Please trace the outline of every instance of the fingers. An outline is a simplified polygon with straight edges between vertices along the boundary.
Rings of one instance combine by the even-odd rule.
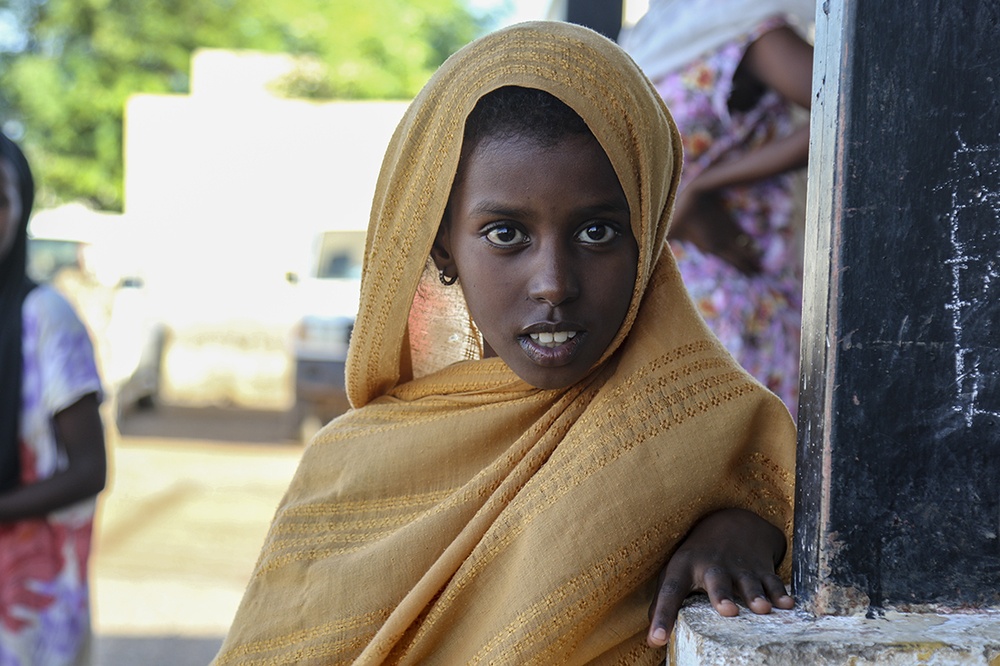
[[[668,566],[662,575],[657,595],[650,607],[651,622],[647,636],[647,643],[652,647],[666,646],[684,599],[697,588],[705,591],[717,613],[725,617],[736,617],[739,613],[735,597],[743,599],[749,609],[756,614],[769,614],[775,607],[786,610],[794,607],[794,600],[788,595],[780,578],[771,572],[762,576],[747,570],[736,572],[721,565],[711,566],[704,570],[701,586],[693,584],[691,577],[686,573],[676,573],[682,568]]]
[[[787,592],[783,582],[777,575],[771,574],[763,577],[763,583],[767,594],[773,605],[778,608],[785,610],[793,608],[795,603],[793,598]]]
[[[722,616],[731,617],[738,615],[738,608],[733,598],[733,577],[723,566],[711,566],[705,570],[703,577],[703,587],[716,611]]]
[[[723,616],[734,616],[739,613],[734,600],[734,594],[743,600],[747,607],[755,614],[768,614],[775,608],[786,610],[794,608],[794,599],[788,595],[782,582],[778,576],[772,573],[760,575],[750,571],[741,571],[732,576],[730,572],[721,567],[714,567],[705,573],[705,588],[714,607]]]
[[[737,580],[737,586],[741,597],[744,601],[749,609],[756,614],[767,614],[771,612],[772,608],[772,602],[766,595],[762,582],[761,577],[755,575],[748,571],[744,571],[739,574]]]
[[[651,622],[647,636],[647,643],[652,647],[661,647],[666,645],[683,602],[692,589],[690,578],[685,575],[678,576],[673,573],[672,568],[669,564],[662,577],[657,595],[651,607]]]

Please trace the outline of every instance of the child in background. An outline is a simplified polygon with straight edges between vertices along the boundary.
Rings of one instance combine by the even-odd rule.
[[[757,614],[793,605],[775,568],[787,576],[786,538],[791,529],[794,428],[785,406],[737,365],[707,329],[689,299],[664,241],[681,168],[680,138],[662,101],[644,75],[614,43],[578,25],[541,22],[517,25],[480,39],[450,58],[416,98],[397,129],[384,160],[370,219],[360,307],[348,360],[348,388],[353,408],[314,437],[278,510],[233,626],[214,664],[449,664],[660,663],[678,608],[692,590],[705,590],[720,613],[733,616],[739,597]]]
[[[688,292],[711,329],[744,367],[783,399],[793,414],[797,414],[802,281],[800,221],[796,219],[798,191],[793,173],[806,167],[809,143],[809,123],[795,123],[794,112],[811,106],[812,48],[803,35],[815,16],[815,0],[651,0],[649,10],[631,30],[624,32],[619,41],[651,80],[673,114],[684,141],[685,164],[669,238]]]
[[[4,666],[69,666],[89,662],[90,630],[88,564],[96,496],[105,485],[106,463],[103,428],[98,409],[102,392],[89,333],[66,300],[50,287],[33,285],[26,276],[27,228],[34,197],[33,177],[24,155],[13,142],[0,133],[0,663]]]

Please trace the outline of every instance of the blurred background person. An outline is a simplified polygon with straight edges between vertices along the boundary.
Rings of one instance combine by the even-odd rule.
[[[801,225],[797,218],[797,172],[808,164],[809,123],[797,121],[797,107],[808,110],[811,96],[812,48],[807,36],[814,20],[815,6],[812,0],[651,0],[648,12],[631,28],[623,31],[619,41],[653,82],[670,109],[683,137],[685,165],[669,239],[688,290],[711,328],[741,364],[783,400],[794,415],[797,410],[801,301]]]
[[[102,390],[89,333],[68,302],[51,287],[34,285],[26,275],[27,227],[34,199],[34,182],[22,150],[0,133],[0,664],[30,666],[87,664],[91,632],[89,608],[88,569],[96,495],[104,488],[107,466],[103,427],[99,411]]]

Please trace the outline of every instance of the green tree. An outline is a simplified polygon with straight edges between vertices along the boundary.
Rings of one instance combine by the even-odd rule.
[[[320,98],[407,98],[413,95],[448,55],[489,28],[489,18],[475,14],[460,0],[13,0],[0,13],[0,53],[0,117],[6,129],[17,128],[41,183],[40,199],[43,206],[70,200],[84,200],[103,210],[121,210],[123,189],[122,124],[125,101],[133,93],[187,93],[191,52],[200,47],[247,49],[303,55],[301,69],[282,83],[282,92],[290,96]]]

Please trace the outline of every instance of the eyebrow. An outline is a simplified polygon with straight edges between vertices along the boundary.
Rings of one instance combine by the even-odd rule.
[[[520,217],[527,213],[526,210],[511,206],[497,201],[489,200],[484,200],[477,203],[469,212],[473,214],[486,214],[515,217]]]
[[[485,214],[514,217],[522,217],[528,214],[528,210],[497,201],[491,200],[484,200],[479,202],[470,210],[470,214]],[[629,208],[627,202],[624,198],[620,201],[604,201],[581,207],[578,212],[585,214],[612,213],[629,213]]]

